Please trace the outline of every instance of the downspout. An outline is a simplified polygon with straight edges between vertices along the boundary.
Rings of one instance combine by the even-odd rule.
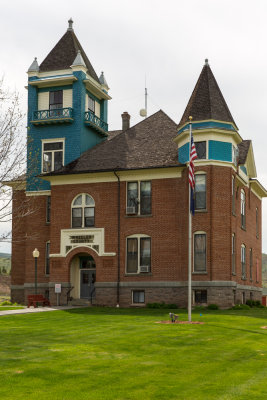
[[[120,179],[115,170],[114,169],[114,174],[117,178],[118,182],[118,198],[117,202],[118,208],[118,212],[117,216],[118,220],[117,223],[118,227],[117,232],[118,250],[118,255],[117,274],[117,305],[115,306],[119,307],[120,305]]]

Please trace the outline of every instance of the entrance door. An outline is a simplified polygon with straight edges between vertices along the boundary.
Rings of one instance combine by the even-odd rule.
[[[86,299],[90,299],[90,298],[95,296],[94,284],[95,282],[95,270],[80,270],[80,275],[81,273],[80,280],[80,298]]]

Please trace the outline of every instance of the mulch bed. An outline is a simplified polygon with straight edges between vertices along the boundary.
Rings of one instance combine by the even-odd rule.
[[[172,322],[168,320],[169,321],[156,321],[156,323],[163,324],[204,324],[204,322],[194,321],[188,322],[190,321],[178,321]],[[267,327],[266,328],[267,330]]]

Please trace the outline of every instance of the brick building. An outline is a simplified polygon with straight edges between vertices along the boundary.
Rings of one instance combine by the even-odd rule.
[[[129,306],[163,301],[185,307],[187,303],[188,228],[188,195],[189,115],[193,117],[192,127],[198,158],[195,163],[196,169],[195,215],[193,216],[192,295],[193,304],[205,304],[216,303],[224,308],[251,298],[261,300],[261,200],[267,193],[256,178],[256,170],[251,141],[242,139],[207,61],[204,66],[181,120],[177,126],[162,110],[130,128],[130,116],[126,112],[122,114],[122,130],[108,132],[108,86],[103,73],[98,78],[75,34],[70,19],[68,30],[40,65],[34,60],[28,71],[28,164],[25,184],[14,188],[13,213],[12,280],[12,297],[14,301],[25,302],[26,296],[35,291],[35,272],[32,252],[36,247],[40,253],[37,266],[38,292],[50,297],[52,304],[56,303],[55,284],[61,284],[60,302],[65,305],[69,296],[75,301],[88,301],[94,304]],[[22,203],[28,211],[21,213]]]

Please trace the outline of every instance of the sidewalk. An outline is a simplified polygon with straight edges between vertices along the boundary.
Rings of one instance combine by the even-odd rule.
[[[54,311],[65,310],[76,308],[80,308],[82,307],[68,306],[55,306],[51,307],[43,307],[33,308],[33,307],[21,309],[12,310],[0,311],[0,316],[8,315],[21,314],[33,313],[40,312]]]

